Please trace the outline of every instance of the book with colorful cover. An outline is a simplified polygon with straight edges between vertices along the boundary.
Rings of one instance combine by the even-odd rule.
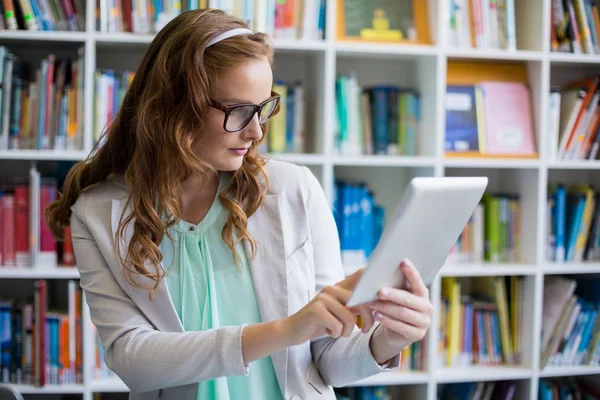
[[[446,152],[474,152],[479,153],[478,125],[477,120],[477,107],[475,95],[475,87],[472,85],[447,85],[445,102],[446,118],[446,130],[444,146]]]

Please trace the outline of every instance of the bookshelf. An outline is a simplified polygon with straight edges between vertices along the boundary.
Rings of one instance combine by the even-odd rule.
[[[427,0],[432,45],[404,45],[337,42],[335,38],[336,1],[327,0],[325,41],[275,40],[275,77],[287,80],[301,79],[306,85],[310,109],[307,116],[308,154],[272,154],[274,158],[308,166],[319,179],[328,198],[333,202],[335,178],[366,180],[377,194],[378,201],[390,209],[411,177],[489,175],[493,188],[510,190],[520,194],[523,208],[521,238],[522,258],[516,263],[467,263],[463,265],[446,265],[430,289],[434,310],[432,328],[425,339],[425,369],[421,371],[396,371],[379,375],[354,384],[398,386],[406,398],[434,400],[440,385],[462,382],[515,380],[519,399],[537,399],[540,378],[561,376],[600,375],[600,367],[539,367],[544,281],[547,276],[566,274],[600,274],[600,262],[556,264],[545,260],[547,191],[548,183],[561,180],[598,184],[599,161],[563,161],[554,159],[548,135],[550,87],[598,70],[600,55],[552,53],[549,41],[551,0],[516,1],[516,50],[457,48],[448,46],[448,0]],[[516,63],[525,66],[532,91],[533,115],[539,159],[500,158],[458,158],[444,156],[445,109],[444,104],[447,65],[454,61],[482,63]],[[436,324],[440,316],[441,279],[445,277],[469,278],[476,276],[525,276],[527,289],[525,313],[528,319],[523,334],[523,364],[518,366],[491,366],[443,367],[437,360]],[[340,155],[334,150],[336,77],[354,70],[361,85],[384,83],[414,86],[421,94],[422,125],[415,156],[358,155],[352,156]],[[28,59],[36,60],[46,55],[51,48],[75,54],[77,48],[83,46],[85,50],[83,151],[0,150],[0,179],[7,173],[27,176],[31,161],[43,168],[57,162],[83,160],[93,146],[94,74],[96,68],[112,68],[118,71],[133,70],[153,36],[127,33],[96,33],[94,2],[87,2],[85,32],[50,32],[0,31],[0,44],[17,49],[27,49]],[[95,393],[127,392],[127,388],[118,379],[98,380],[93,378],[95,342],[89,320],[89,311],[84,307],[84,385],[19,386],[24,395],[78,394],[85,400],[91,400]],[[77,270],[68,267],[46,268],[0,268],[0,288],[28,279],[77,279]]]

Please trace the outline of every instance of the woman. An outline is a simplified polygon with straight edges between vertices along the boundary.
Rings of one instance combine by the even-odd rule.
[[[411,285],[411,292],[389,288],[375,304],[351,310],[344,306],[362,270],[344,279],[334,218],[319,183],[307,168],[265,159],[256,150],[264,137],[267,121],[278,108],[279,96],[271,91],[273,52],[264,34],[252,33],[241,20],[217,10],[195,10],[178,16],[159,32],[146,53],[103,144],[91,158],[74,166],[67,176],[61,198],[50,206],[46,216],[55,236],[60,239],[61,227],[70,223],[82,287],[104,347],[106,363],[131,388],[133,398],[196,399],[256,398],[261,399],[335,398],[331,386],[344,385],[399,365],[399,351],[424,335],[430,323],[431,309],[428,293],[416,270],[407,263],[402,267]],[[362,330],[355,328],[359,314],[364,322]]]

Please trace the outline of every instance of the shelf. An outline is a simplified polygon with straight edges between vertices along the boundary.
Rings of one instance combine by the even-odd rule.
[[[438,383],[476,382],[479,381],[492,381],[509,380],[526,379],[531,378],[533,374],[531,369],[518,367],[504,366],[491,366],[475,365],[470,367],[441,368],[436,374]]]
[[[596,273],[600,273],[600,262],[593,262],[585,263],[587,262],[578,263],[568,262],[559,264],[550,262],[543,266],[543,270],[544,274],[550,275],[561,274],[577,274]]]
[[[81,151],[64,151],[42,150],[0,150],[0,160],[63,160],[74,161],[83,160],[87,157],[88,153]]]
[[[434,167],[436,163],[434,157],[416,156],[397,156],[375,155],[364,155],[360,156],[333,156],[333,164],[339,166],[382,166],[395,167],[399,166],[408,167]]]
[[[513,51],[486,49],[447,49],[446,54],[449,59],[467,59],[490,60],[502,60],[525,61],[541,61],[543,57],[543,52],[521,50]]]
[[[35,268],[25,267],[16,267],[0,266],[0,279],[79,279],[79,274],[76,267],[47,267],[46,268],[40,267]]]
[[[406,58],[423,57],[431,57],[436,56],[439,52],[439,48],[434,46],[418,45],[405,45],[378,43],[366,43],[362,42],[352,43],[346,43],[341,42],[335,43],[334,48],[337,55],[372,57],[402,57]]]
[[[445,264],[440,271],[440,276],[451,276],[455,277],[466,276],[506,276],[529,275],[535,275],[537,268],[535,265],[523,264],[515,264],[487,263],[483,263],[446,264]]]
[[[377,386],[381,385],[388,386],[402,385],[419,384],[427,383],[429,375],[425,372],[405,371],[391,371],[389,372],[383,372],[363,380],[348,385],[349,387],[356,386]]]
[[[118,376],[114,376],[104,379],[97,379],[92,381],[91,388],[92,392],[113,393],[129,392],[129,389]]]
[[[30,385],[16,385],[17,390],[22,394],[80,394],[84,393],[85,389],[83,385],[46,385],[41,387]]]
[[[575,160],[571,161],[560,161],[549,164],[548,167],[550,169],[576,169],[591,170],[600,169],[600,161],[596,160]]]
[[[600,55],[581,54],[563,53],[555,52],[550,54],[549,59],[552,64],[600,64]]]
[[[324,165],[324,156],[319,154],[291,154],[282,153],[278,154],[274,153],[270,153],[266,155],[273,159],[288,162],[299,164],[310,165]]]
[[[495,168],[518,169],[537,169],[540,165],[540,159],[516,158],[491,158],[479,157],[471,158],[449,157],[445,157],[442,164],[446,167],[482,168]]]
[[[571,367],[547,367],[540,371],[539,376],[543,378],[550,377],[576,376],[600,374],[600,366],[573,366]]]
[[[4,30],[0,32],[0,41],[6,40],[17,41],[36,41],[59,42],[65,42],[80,43],[85,42],[87,36],[85,32],[52,31],[28,31],[24,30],[14,31]]]

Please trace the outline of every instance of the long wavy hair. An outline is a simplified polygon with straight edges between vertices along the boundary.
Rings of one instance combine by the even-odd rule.
[[[182,183],[195,173],[204,178],[216,171],[195,154],[194,148],[202,131],[204,117],[207,113],[209,100],[217,75],[224,73],[230,68],[252,60],[266,58],[273,64],[273,50],[265,34],[259,33],[235,36],[206,48],[209,38],[229,30],[248,26],[243,21],[222,11],[211,9],[185,12],[170,21],[157,35],[150,45],[141,62],[120,109],[100,141],[104,144],[93,151],[85,161],[78,162],[67,174],[61,196],[46,208],[45,217],[56,240],[63,240],[63,227],[69,225],[72,206],[82,191],[114,174],[123,174],[131,189],[127,205],[133,205],[133,213],[121,216],[116,236],[117,253],[126,270],[126,276],[132,285],[143,287],[133,279],[138,274],[151,279],[152,285],[146,285],[152,297],[164,275],[159,245],[167,233],[167,229],[180,219]],[[241,168],[232,173],[228,185],[218,194],[223,207],[230,212],[221,236],[233,253],[235,261],[239,266],[239,256],[234,248],[244,239],[250,242],[253,257],[257,246],[247,230],[247,220],[262,204],[269,182],[263,167],[267,160],[257,152],[260,142],[254,142],[244,158]],[[128,245],[125,260],[121,256],[119,238],[123,237],[126,226],[134,221],[133,235]],[[263,124],[262,129],[264,139],[267,127]]]

